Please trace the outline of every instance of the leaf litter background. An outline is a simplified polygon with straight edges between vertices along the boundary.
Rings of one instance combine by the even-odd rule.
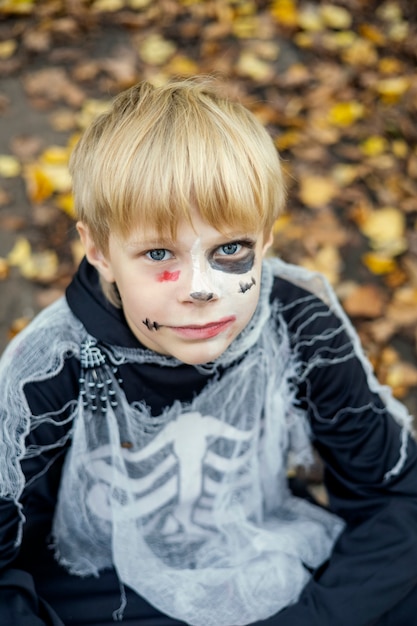
[[[158,85],[169,77],[214,73],[233,97],[239,97],[268,128],[283,158],[288,188],[288,212],[276,223],[274,253],[291,262],[322,271],[328,277],[358,331],[380,381],[391,386],[395,394],[417,416],[417,5],[405,0],[342,0],[335,2],[312,0],[204,0],[46,0],[0,0],[0,334],[0,350],[41,309],[63,293],[82,255],[75,231],[67,163],[69,154],[82,129],[106,107],[114,94],[144,78]]]

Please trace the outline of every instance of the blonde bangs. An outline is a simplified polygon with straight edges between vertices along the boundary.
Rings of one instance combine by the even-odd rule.
[[[238,230],[242,232],[268,231],[282,208],[285,194],[278,154],[269,134],[250,112],[241,105],[223,99],[209,89],[206,81],[190,80],[155,88],[144,82],[116,98],[111,112],[101,117],[84,135],[75,150],[71,162],[76,204],[80,219],[88,225],[98,245],[105,251],[110,231],[125,237],[135,228],[151,229],[162,236],[175,237],[179,219],[190,219],[190,208],[197,207],[205,220],[219,231]]]

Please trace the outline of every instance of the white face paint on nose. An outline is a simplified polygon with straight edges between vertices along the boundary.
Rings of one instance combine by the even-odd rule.
[[[192,277],[190,295],[194,300],[207,301],[219,296],[219,286],[215,274],[208,264],[201,246],[200,237],[194,243],[191,249]]]

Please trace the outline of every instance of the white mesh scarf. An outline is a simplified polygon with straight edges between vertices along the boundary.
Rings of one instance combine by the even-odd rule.
[[[323,278],[277,260],[265,262],[259,306],[250,325],[218,361],[205,369],[229,366],[221,377],[216,376],[190,404],[175,403],[155,418],[144,403],[128,404],[117,376],[117,365],[128,362],[152,362],[174,368],[178,361],[143,350],[116,348],[103,352],[61,301],[46,311],[13,343],[0,364],[1,398],[5,400],[1,423],[1,494],[17,500],[24,486],[18,458],[43,452],[43,446],[24,451],[24,435],[42,421],[55,419],[52,414],[31,420],[22,392],[24,382],[53,377],[63,366],[64,353],[79,354],[83,368],[80,397],[70,418],[74,418],[71,449],[67,456],[54,523],[54,536],[58,559],[72,572],[79,575],[97,575],[101,569],[115,565],[120,580],[167,614],[195,626],[236,626],[264,619],[296,600],[309,577],[308,568],[315,568],[327,558],[343,525],[337,517],[289,494],[285,479],[289,461],[308,463],[311,454],[308,426],[304,415],[294,407],[293,377],[307,375],[308,368],[323,366],[319,354],[308,364],[297,361],[297,348],[289,350],[289,333],[278,312],[270,309],[269,296],[274,273],[318,294],[340,318],[352,341],[351,356],[354,352],[365,364],[370,387],[379,393],[403,428],[404,440],[399,445],[398,461],[390,473],[397,473],[405,459],[405,440],[411,419],[402,405],[393,400],[388,390],[379,386],[363,356],[354,331]],[[57,441],[57,452],[64,442]]]

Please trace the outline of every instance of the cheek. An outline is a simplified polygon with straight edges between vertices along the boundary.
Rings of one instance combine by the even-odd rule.
[[[156,278],[157,282],[173,282],[177,281],[180,275],[180,270],[172,272],[166,271],[164,271],[158,274]]]

